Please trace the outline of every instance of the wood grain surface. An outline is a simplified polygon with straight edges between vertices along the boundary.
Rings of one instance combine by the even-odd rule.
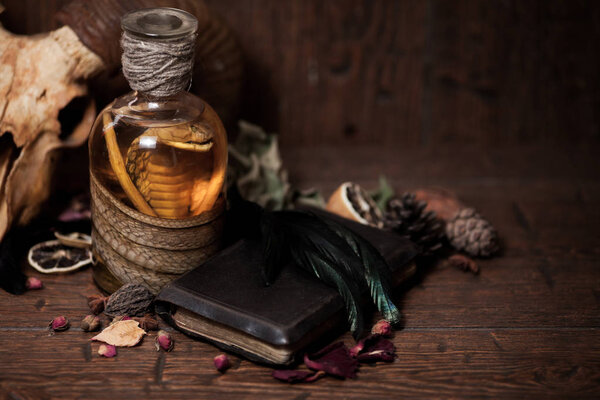
[[[546,143],[583,143],[600,141],[600,60],[597,49],[600,36],[600,2],[579,0],[520,1],[516,0],[425,0],[327,0],[205,0],[209,6],[224,17],[237,33],[244,50],[247,74],[242,117],[282,134],[281,141],[284,146],[339,144],[407,146],[438,146],[456,142],[464,144],[487,145]],[[6,8],[0,19],[7,28],[18,33],[33,33],[57,28],[53,15],[68,0],[2,0]],[[106,102],[106,94],[96,93]]]
[[[398,190],[419,186],[439,186],[455,190],[464,201],[478,208],[498,229],[503,240],[503,257],[480,261],[481,271],[478,277],[440,264],[422,271],[422,278],[396,294],[406,318],[406,326],[393,337],[399,356],[393,363],[362,367],[357,380],[324,379],[312,384],[289,385],[274,381],[270,369],[230,355],[234,367],[221,376],[212,366],[212,360],[221,350],[175,332],[176,346],[172,353],[156,353],[151,332],[137,348],[119,349],[115,359],[101,359],[97,354],[98,345],[89,341],[92,334],[81,332],[78,321],[88,312],[85,297],[96,292],[89,270],[66,275],[43,276],[28,268],[27,274],[42,278],[46,288],[17,296],[0,293],[0,393],[11,399],[85,398],[90,399],[241,398],[308,399],[345,398],[358,399],[429,398],[597,398],[600,388],[600,238],[595,234],[600,218],[600,169],[595,155],[599,148],[530,147],[482,151],[463,147],[400,152],[392,148],[368,148],[358,151],[354,146],[285,151],[284,157],[294,180],[304,187],[315,186],[328,193],[343,179],[354,179],[369,189],[375,186],[378,172],[386,174]],[[73,322],[70,330],[52,335],[46,330],[49,319],[63,314]],[[350,334],[340,338],[351,345]]]
[[[396,295],[407,323],[393,338],[399,356],[393,363],[362,367],[357,380],[324,379],[312,384],[290,385],[273,380],[270,369],[231,355],[233,367],[223,375],[215,371],[211,359],[221,352],[211,345],[174,333],[176,345],[173,353],[156,353],[151,333],[138,348],[120,349],[115,359],[101,359],[90,335],[79,330],[79,320],[87,314],[86,296],[97,292],[88,270],[66,275],[43,276],[28,268],[26,273],[43,279],[46,288],[15,297],[0,291],[0,398],[15,399],[189,399],[312,399],[469,398],[594,399],[600,397],[600,158],[600,81],[597,45],[600,38],[600,2],[555,0],[522,2],[515,0],[402,1],[386,0],[205,0],[237,30],[245,52],[247,71],[243,117],[280,132],[284,163],[297,187],[317,187],[328,195],[344,180],[353,180],[372,190],[380,174],[385,174],[399,192],[418,187],[436,186],[454,190],[466,203],[474,206],[498,228],[504,247],[502,257],[480,261],[481,272],[478,277],[440,264],[422,270],[421,277]],[[57,28],[52,16],[67,0],[2,0],[6,9],[0,20],[11,31],[28,34]],[[51,318],[65,314],[73,323],[67,332],[49,335],[46,327]],[[66,154],[63,170],[87,163],[83,152]],[[76,191],[84,180],[63,180],[62,184]],[[348,333],[340,339],[353,343]]]

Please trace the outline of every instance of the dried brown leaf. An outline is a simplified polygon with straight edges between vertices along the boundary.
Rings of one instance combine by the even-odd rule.
[[[132,320],[121,320],[110,325],[99,334],[93,337],[92,340],[99,341],[112,345],[120,347],[132,347],[139,343],[142,338],[146,333],[144,330],[139,327],[139,322]]]

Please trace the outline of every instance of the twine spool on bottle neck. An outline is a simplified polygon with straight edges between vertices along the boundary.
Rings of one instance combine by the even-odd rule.
[[[165,8],[156,8],[136,11],[126,15],[122,20],[123,32],[121,40],[121,45],[123,50],[122,59],[123,72],[132,89],[143,93],[149,96],[158,98],[171,96],[190,87],[193,69],[197,22],[193,16],[181,10]]]

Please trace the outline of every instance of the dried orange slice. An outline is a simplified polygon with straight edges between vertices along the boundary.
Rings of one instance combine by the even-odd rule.
[[[82,248],[67,246],[59,240],[51,240],[46,242],[38,243],[29,250],[28,256],[28,260],[31,266],[40,272],[46,273],[69,272],[83,267],[92,262],[92,256],[89,248]]]
[[[380,228],[384,228],[384,221],[383,214],[369,194],[357,184],[353,182],[346,182],[341,185],[338,188],[329,199],[327,204],[326,209],[331,212],[363,224]]]

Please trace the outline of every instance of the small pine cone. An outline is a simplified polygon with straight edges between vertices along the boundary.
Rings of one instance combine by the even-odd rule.
[[[433,255],[441,249],[443,244],[444,236],[443,222],[437,218],[434,212],[425,210],[427,203],[423,201],[417,201],[414,193],[406,193],[400,198],[394,198],[389,201],[387,207],[387,211],[385,215],[385,224],[386,228],[391,229],[400,234],[407,236],[422,248],[422,255],[427,256]]]
[[[497,234],[495,229],[488,221],[484,219],[472,208],[463,208],[456,213],[446,224],[446,235],[452,246],[459,251],[463,251],[472,256],[489,257],[499,250]]]

